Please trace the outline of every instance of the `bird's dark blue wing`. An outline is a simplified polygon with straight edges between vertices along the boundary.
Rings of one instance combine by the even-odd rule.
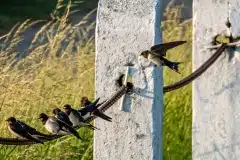
[[[33,128],[25,123],[21,121],[17,121],[22,127],[22,128],[26,131],[31,135],[36,135],[41,136],[41,137],[46,139],[50,139],[49,136],[38,131],[34,128]]]
[[[87,115],[85,114],[89,113],[88,109],[84,107],[80,108],[82,109],[77,110],[81,115],[82,116]]]
[[[82,122],[84,122],[84,120],[82,116],[80,115],[82,114],[77,111],[78,110],[72,109],[72,112],[74,115],[75,116]]]
[[[65,122],[61,120],[56,118],[57,119],[53,118],[53,119],[57,120],[56,121],[59,125],[62,131],[63,130],[71,133],[78,138],[81,139],[81,138],[76,130],[69,125]]]
[[[97,109],[93,112],[94,115],[103,119],[111,122],[112,120],[112,118],[106,115],[102,112]]]
[[[34,132],[37,130],[31,127],[25,123],[21,121],[17,121],[23,128],[25,130],[29,132]]]
[[[14,123],[15,124],[11,126],[12,131],[13,131],[21,136],[30,140],[32,140],[38,143],[42,143],[43,145],[43,142],[31,136],[30,134],[26,128],[26,127],[30,127],[31,129],[31,127],[22,122],[16,121],[18,122]],[[25,128],[21,125],[23,124],[25,127]]]
[[[57,116],[57,118],[61,120],[71,126],[73,125],[69,118],[67,114],[63,112],[59,112]]]
[[[27,131],[23,128],[23,126],[18,122],[17,122],[13,124],[12,123],[11,128],[12,130],[20,135],[21,135]]]
[[[99,98],[97,99],[93,102],[91,104],[87,105],[86,106],[81,108],[79,111],[84,113],[84,112],[88,113],[86,112],[92,112],[96,109],[98,101],[101,99]]]
[[[166,51],[170,49],[174,48],[187,42],[185,41],[175,41],[173,42],[164,43],[156,45],[155,45],[151,47],[151,51],[152,51],[156,53],[156,55],[161,56],[165,56]]]

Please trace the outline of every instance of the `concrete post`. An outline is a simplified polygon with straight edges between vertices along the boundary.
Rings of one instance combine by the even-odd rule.
[[[119,74],[126,72],[125,63],[133,63],[134,67],[130,67],[130,73],[137,92],[132,95],[132,98],[126,96],[125,111],[121,111],[119,106],[120,102],[109,109],[106,114],[113,118],[113,122],[111,123],[98,119],[95,120],[95,125],[102,130],[94,132],[94,159],[97,160],[162,160],[162,122],[163,116],[162,67],[154,69],[152,64],[142,57],[139,57],[141,51],[149,48],[153,45],[161,42],[160,19],[161,15],[160,11],[161,5],[160,0],[100,0],[99,4],[97,17],[96,36],[96,97],[100,97],[103,99],[110,97],[115,92],[117,88],[114,82]]]
[[[202,159],[203,160],[238,160],[240,157],[240,104],[240,64],[238,60],[239,53],[230,49],[225,51],[222,57],[199,78],[193,83],[193,122],[192,141],[193,159],[196,160]],[[240,11],[239,9],[240,5],[239,0],[216,0],[212,1],[206,0],[194,0],[193,9],[193,71],[209,58],[214,51],[204,49],[204,47],[211,45],[212,38],[219,34],[229,35],[232,34],[234,38],[240,35],[239,19]],[[227,27],[226,22],[229,20],[231,24],[230,28]]]

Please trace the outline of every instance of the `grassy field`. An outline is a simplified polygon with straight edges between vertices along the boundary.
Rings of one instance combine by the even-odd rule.
[[[89,96],[92,100],[94,96],[94,45],[93,38],[80,40],[83,36],[82,32],[65,23],[67,17],[63,17],[59,23],[49,23],[42,27],[31,43],[33,45],[23,53],[18,53],[14,49],[22,40],[22,32],[32,24],[27,21],[11,31],[4,43],[0,48],[0,122],[1,137],[10,137],[5,120],[9,116],[14,116],[32,125],[46,133],[41,123],[37,118],[40,112],[50,113],[53,108],[68,103],[78,109],[80,102],[80,98],[85,95]],[[191,85],[170,93],[166,93],[165,98],[164,147],[164,159],[169,160],[191,160]],[[84,160],[91,160],[93,149],[93,131],[82,127],[79,132],[85,141],[78,141],[74,136],[68,136],[42,145],[20,146],[0,146],[0,155],[1,159],[17,160],[26,160],[30,159],[39,160],[61,160],[59,159],[73,160],[77,159]],[[191,21],[186,21],[180,24],[177,15],[173,10],[171,20],[166,21],[162,24],[164,31],[164,42],[181,39],[188,40],[188,43],[170,52],[167,57],[173,60],[185,62],[181,66],[180,70],[182,74],[179,75],[174,72],[164,69],[164,81],[165,85],[178,81],[191,72]],[[89,32],[87,28],[84,32]]]
[[[191,152],[192,146],[192,95],[191,85],[187,86],[182,88],[165,94],[164,99],[164,105],[165,109],[164,118],[164,160],[188,160],[192,159],[192,150]],[[188,20],[180,23],[181,18],[179,17],[181,8],[177,7],[169,11],[165,15],[167,20],[162,24],[163,30],[163,36],[164,42],[167,42],[177,40],[187,40],[187,44],[179,47],[175,49],[169,51],[167,57],[172,60],[177,61],[183,62],[180,66],[181,75],[175,73],[166,68],[164,70],[164,84],[166,85],[171,84],[182,79],[186,76],[190,74],[192,70],[192,32],[192,21]]]
[[[191,159],[191,142],[192,108],[192,100],[191,87],[190,85],[183,88],[165,94],[164,99],[164,105],[165,109],[164,118],[164,159],[169,160],[187,160]],[[181,69],[181,75],[177,75],[174,73],[166,69],[164,71],[164,83],[165,85],[173,83],[183,78],[187,75],[191,73],[191,41],[189,41],[187,45],[180,47],[174,51],[169,52],[169,57],[174,60],[183,62]],[[190,40],[191,36],[191,22],[187,22],[188,30],[184,36],[184,40]],[[171,34],[170,33],[169,38],[164,36],[165,41],[177,40],[179,39],[174,37],[170,38]]]
[[[22,40],[21,33],[31,25],[27,21],[9,34],[3,46],[1,46],[0,71],[0,94],[1,114],[0,118],[1,122],[1,136],[6,137],[10,136],[5,120],[9,116],[14,116],[25,121],[30,124],[34,125],[42,131],[46,132],[41,123],[37,118],[41,112],[51,113],[53,108],[57,106],[61,107],[64,104],[69,103],[78,109],[81,97],[86,95],[93,99],[94,93],[94,48],[93,39],[89,39],[83,43],[80,41],[75,41],[83,34],[77,29],[73,29],[72,26],[65,24],[66,20],[64,17],[60,23],[50,23],[42,27],[32,42],[32,46],[30,46],[30,52],[20,53],[14,52],[14,47],[18,45]],[[93,131],[83,128],[80,133],[84,140],[83,143],[74,137],[70,136],[41,145],[23,146],[14,147],[10,146],[1,146],[0,157],[4,159],[20,160],[25,159],[80,159],[85,160],[92,159],[92,143]]]

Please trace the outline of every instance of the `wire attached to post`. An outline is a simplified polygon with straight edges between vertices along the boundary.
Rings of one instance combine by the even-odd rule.
[[[220,56],[224,51],[228,45],[224,43],[218,48],[218,49],[204,64],[191,74],[182,80],[175,83],[171,85],[167,86],[164,87],[163,90],[164,93],[172,91],[180,88],[190,83],[198,77],[208,69]],[[129,82],[126,83],[128,84],[121,86],[121,87],[111,98],[102,105],[99,109],[103,112],[110,108],[113,104],[125,94],[132,91],[133,87],[133,84]],[[6,138],[0,137],[0,144],[9,145],[28,145],[35,144],[37,143],[29,140],[28,140],[13,138]],[[49,140],[42,140],[45,142],[57,139],[63,137],[63,135],[48,135],[53,137]],[[86,120],[86,122],[89,122],[95,119],[96,117],[94,116]]]
[[[133,84],[129,82],[127,82],[127,84],[122,86],[112,97],[99,107],[99,110],[103,112],[110,108],[111,106],[125,94],[132,91],[133,87]],[[37,144],[36,142],[29,140],[13,138],[8,138],[0,137],[0,144],[7,145],[28,145]],[[65,135],[47,135],[51,138],[49,139],[44,139],[41,141],[45,142],[57,139],[62,137]],[[92,116],[86,120],[86,122],[90,122],[96,118],[96,116]],[[76,128],[74,129],[79,129],[80,127]]]
[[[207,70],[220,56],[223,53],[227,46],[228,45],[223,43],[213,55],[201,66],[195,71],[191,74],[185,78],[171,85],[165,86],[163,87],[163,91],[164,93],[172,91],[183,87],[187,85],[197,78]]]

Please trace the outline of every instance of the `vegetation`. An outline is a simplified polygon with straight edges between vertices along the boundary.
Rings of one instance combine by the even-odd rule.
[[[164,99],[164,160],[189,160],[193,158],[191,154],[192,150],[192,91],[191,84],[185,87],[165,94]],[[177,74],[166,68],[164,68],[164,84],[166,85],[171,84],[182,79],[191,73],[191,69],[192,41],[192,24],[191,19],[180,23],[179,11],[180,13],[181,8],[177,7],[170,10],[168,10],[166,15],[168,15],[162,26],[163,28],[163,36],[164,42],[179,40],[187,40],[187,44],[178,47],[169,51],[167,57],[173,61],[177,61],[184,62],[180,65],[180,69],[181,75]]]
[[[52,23],[50,22],[43,26],[32,41],[29,51],[18,53],[13,49],[23,40],[22,33],[33,24],[26,20],[24,23],[12,30],[1,47],[0,70],[0,94],[1,114],[0,119],[2,123],[0,125],[2,138],[11,136],[8,130],[5,121],[8,116],[14,116],[32,125],[46,133],[41,122],[37,119],[40,112],[51,113],[53,108],[57,106],[61,107],[67,103],[79,109],[80,97],[87,95],[92,99],[94,95],[94,45],[92,39],[77,41],[75,40],[83,37],[81,32],[70,25],[66,24],[66,17],[63,17],[60,22]],[[16,160],[27,159],[80,159],[85,160],[92,159],[92,155],[93,131],[82,127],[79,132],[81,136],[85,140],[81,141],[72,136],[68,136],[52,142],[49,142],[44,145],[19,146],[15,147],[9,146],[2,146],[0,152],[0,157]]]
[[[77,11],[81,13],[79,14],[84,14],[89,12],[98,6],[97,5],[98,0],[44,0],[1,0],[0,11],[0,27],[3,33],[10,28],[15,24],[18,22],[22,22],[26,20],[27,19],[37,20],[42,19],[50,19],[54,17],[56,18],[64,12],[70,1],[74,7],[75,11]],[[1,35],[1,30],[0,33]]]
[[[53,108],[68,103],[77,109],[80,103],[79,101],[82,96],[87,95],[92,99],[94,96],[94,54],[95,50],[94,45],[93,38],[84,39],[84,33],[66,23],[69,12],[67,11],[65,16],[58,22],[50,22],[42,27],[33,40],[30,47],[24,53],[19,53],[14,49],[23,39],[22,35],[25,30],[33,24],[29,21],[26,21],[22,24],[17,26],[11,30],[0,49],[0,109],[1,113],[0,136],[5,137],[11,136],[7,130],[7,126],[4,120],[11,115],[32,125],[46,133],[46,132],[38,118],[39,113],[43,112],[50,113]],[[191,85],[181,89],[165,94],[164,140],[164,159],[169,160],[186,160],[191,159]],[[49,142],[44,145],[18,146],[1,146],[0,155],[1,159],[18,160],[32,159],[36,160],[65,159],[73,160],[77,159],[86,160],[91,160],[93,151],[93,132],[87,128],[83,128],[78,131],[85,141],[79,141],[73,136],[69,136]],[[178,14],[179,8],[175,10],[170,10],[168,15],[171,15],[171,20],[167,20],[162,24],[165,42],[175,40],[183,39],[189,42],[185,45],[181,46],[169,52],[168,57],[174,60],[183,62],[180,69],[181,76],[164,67],[164,81],[165,85],[172,83],[181,79],[191,72],[191,21],[186,21],[180,24]],[[88,32],[94,25],[90,25],[84,32]]]

